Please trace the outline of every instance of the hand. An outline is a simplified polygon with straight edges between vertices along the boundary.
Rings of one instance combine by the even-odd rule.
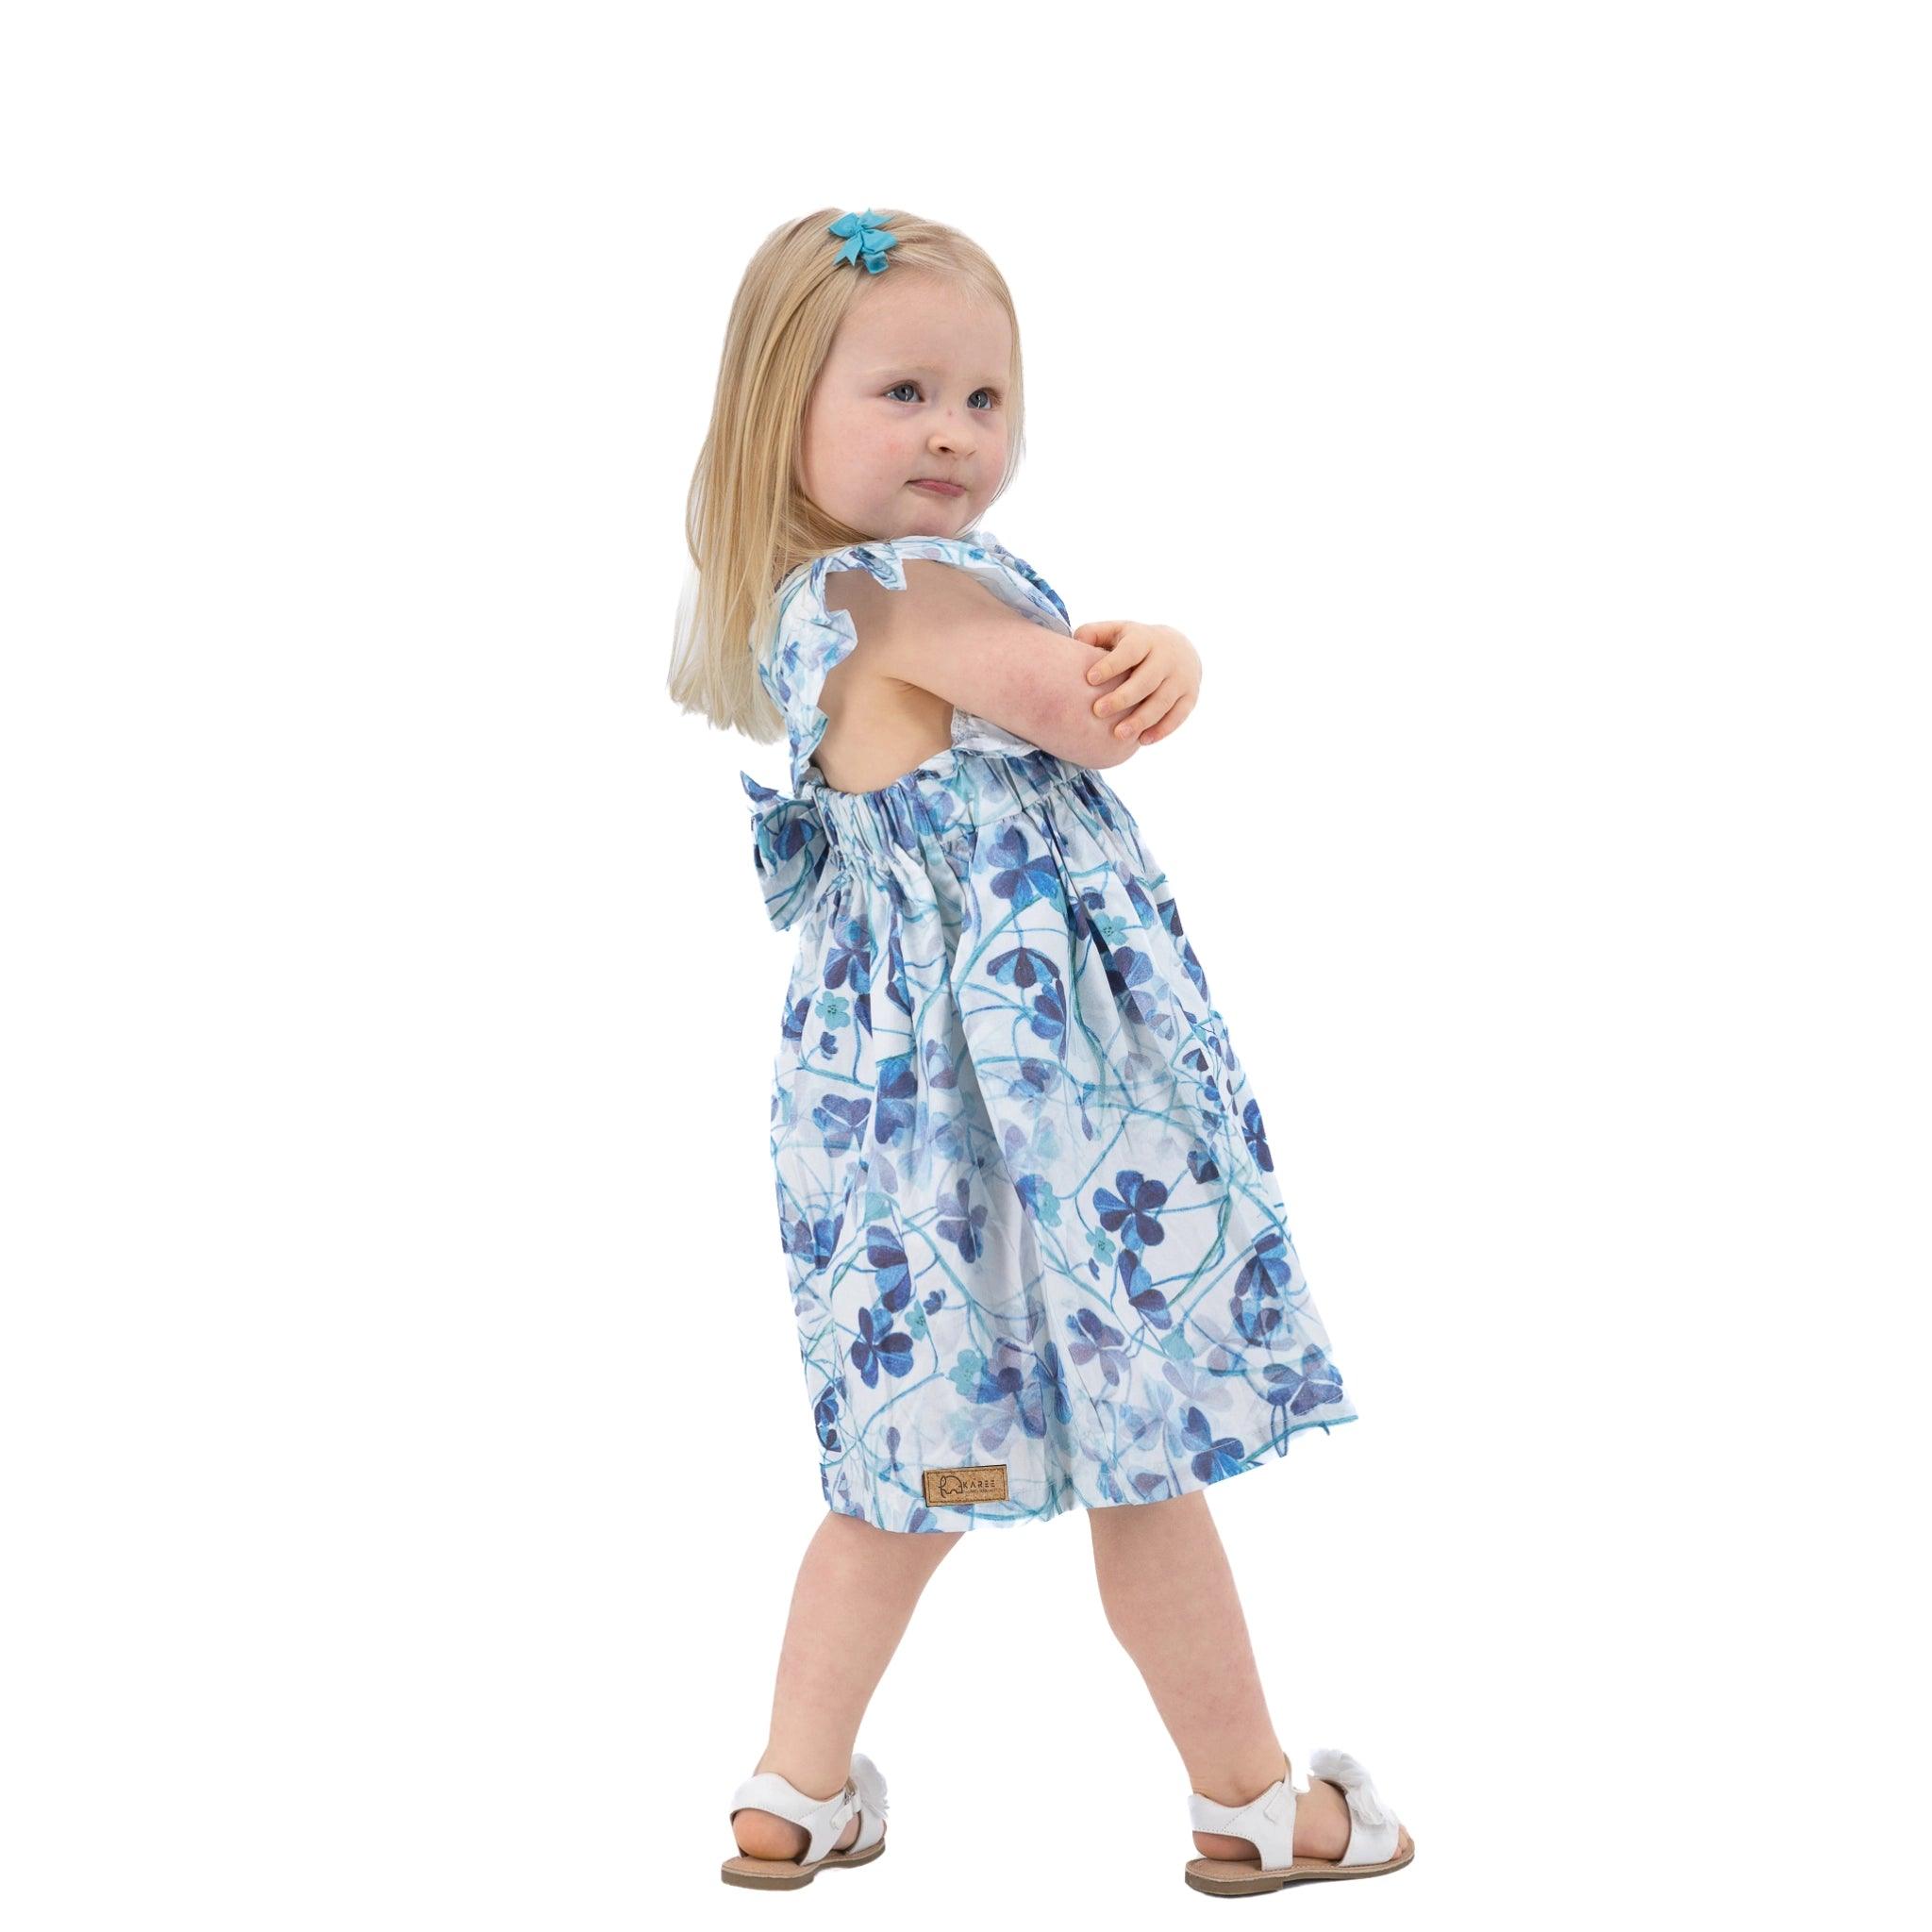
[[[1144,746],[1173,734],[1194,708],[1201,681],[1202,662],[1191,641],[1174,627],[1122,621],[1105,621],[1082,625],[1072,633],[1078,641],[1105,649],[1108,656],[1094,662],[1087,674],[1089,683],[1105,683],[1132,672],[1119,687],[1093,701],[1093,714],[1104,717],[1125,711],[1114,728],[1117,737],[1137,739]]]

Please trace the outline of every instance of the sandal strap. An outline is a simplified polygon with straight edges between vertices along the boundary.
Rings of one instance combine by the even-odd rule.
[[[1190,1809],[1193,1829],[1246,1839],[1255,1844],[1262,1870],[1283,1870],[1293,1862],[1293,1841],[1297,1794],[1289,1775],[1285,1775],[1257,1797],[1240,1807],[1226,1807],[1197,1791],[1190,1793]]]
[[[847,1782],[841,1790],[822,1800],[804,1793],[774,1770],[756,1774],[739,1786],[731,1801],[732,1816],[741,1808],[755,1807],[774,1813],[807,1828],[809,1842],[798,1861],[802,1865],[817,1864],[833,1850],[856,1809],[860,1819],[859,1830],[847,1853],[870,1849],[884,1835],[887,1806],[885,1780],[873,1760],[863,1753],[854,1752]]]
[[[772,1812],[807,1828],[810,1839],[798,1862],[802,1865],[816,1865],[837,1842],[859,1800],[852,1778],[829,1798],[818,1799],[802,1792],[779,1773],[768,1771],[754,1774],[739,1786],[730,1804],[733,1817],[740,1808],[754,1807]]]
[[[1393,1856],[1399,1841],[1400,1821],[1378,1794],[1366,1768],[1347,1753],[1323,1746],[1310,1755],[1309,1774],[1335,1784],[1342,1790],[1351,1815],[1351,1838],[1340,1863],[1344,1866],[1385,1862]]]

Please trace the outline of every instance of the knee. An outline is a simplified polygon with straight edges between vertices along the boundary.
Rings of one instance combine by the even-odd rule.
[[[821,1525],[819,1535],[841,1539],[852,1546],[901,1557],[912,1557],[936,1564],[955,1544],[965,1541],[968,1531],[930,1530],[914,1531],[887,1529],[852,1514],[829,1510]]]
[[[1165,1499],[1087,1507],[1086,1513],[1091,1539],[1096,1548],[1105,1548],[1117,1540],[1174,1534],[1210,1518],[1206,1491],[1200,1489]]]

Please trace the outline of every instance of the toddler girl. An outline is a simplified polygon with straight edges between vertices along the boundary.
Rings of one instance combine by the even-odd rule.
[[[774,231],[752,258],[735,300],[687,518],[693,564],[670,685],[677,702],[761,741],[787,734],[790,791],[741,775],[751,804],[754,866],[772,923],[799,934],[778,1035],[770,1113],[777,1209],[827,1513],[807,1550],[793,1594],[764,1754],[734,1796],[727,1883],[788,1889],[885,1850],[885,1781],[855,1744],[859,1720],[931,1572],[966,1533],[1086,1510],[1106,1617],[1143,1676],[1189,1774],[1196,1851],[1186,1882],[1219,1896],[1400,1869],[1414,1845],[1356,1759],[1319,1749],[1300,1788],[1272,1724],[1206,1490],[1284,1457],[1295,1433],[1357,1419],[1287,1227],[1265,1126],[1164,873],[1104,774],[1176,731],[1197,701],[1201,660],[1176,629],[1116,620],[1073,627],[1053,587],[979,522],[1017,469],[1024,429],[1020,342],[1012,299],[994,263],[961,233],[897,211],[818,212]]]

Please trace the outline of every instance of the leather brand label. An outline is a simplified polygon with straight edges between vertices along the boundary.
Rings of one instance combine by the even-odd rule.
[[[923,1472],[924,1497],[928,1505],[958,1507],[1008,1499],[1007,1464],[931,1469]]]

